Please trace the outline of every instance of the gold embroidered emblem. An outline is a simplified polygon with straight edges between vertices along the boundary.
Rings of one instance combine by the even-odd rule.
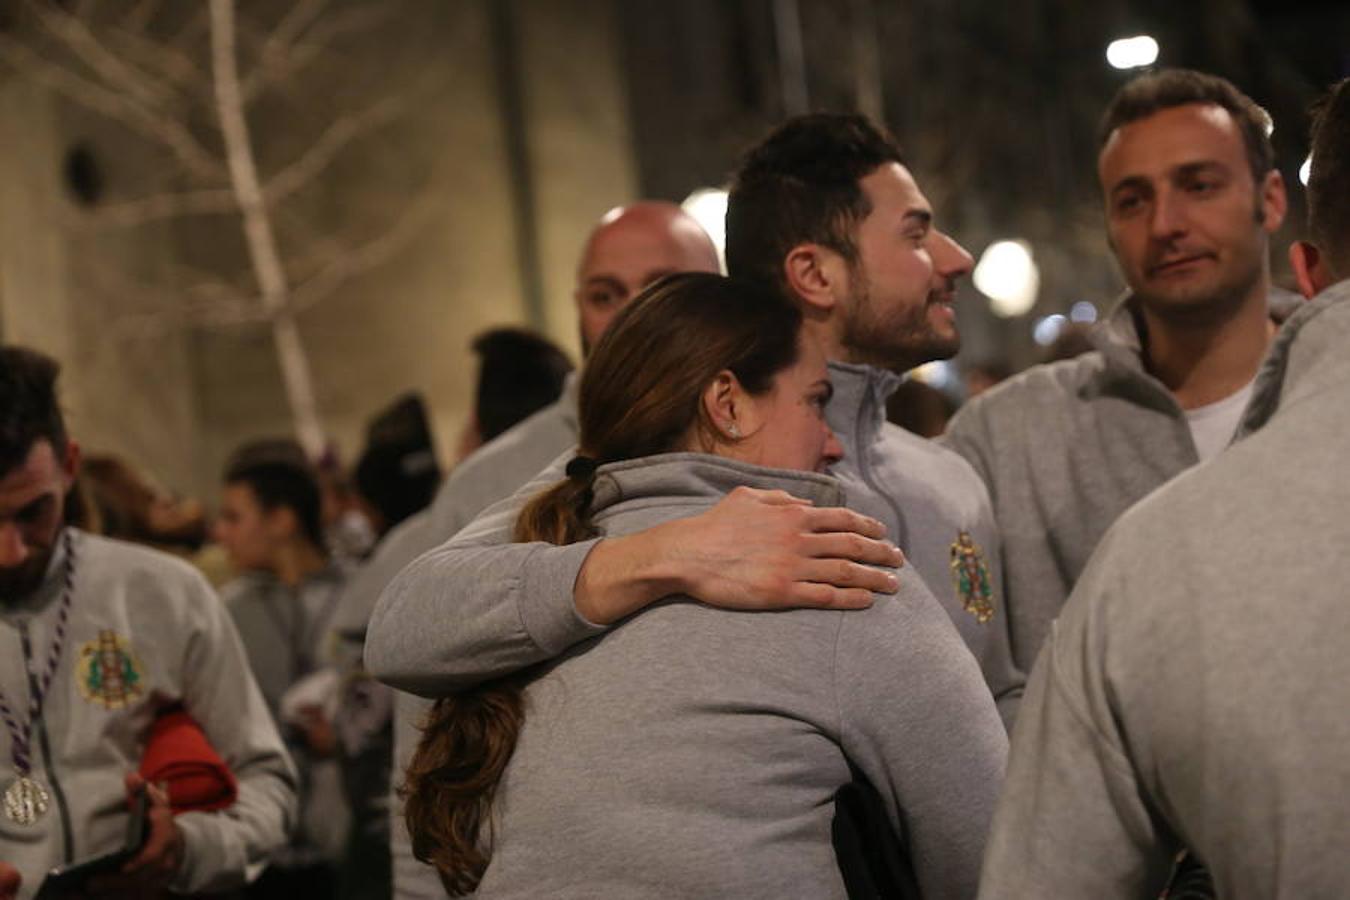
[[[102,630],[97,637],[81,646],[76,666],[76,679],[80,692],[87,701],[99,704],[108,710],[125,708],[144,695],[143,668],[127,640],[110,630]]]
[[[985,624],[992,620],[994,613],[992,585],[988,568],[981,549],[969,533],[962,530],[950,547],[950,567],[955,588],[965,610],[974,616],[980,624]]]

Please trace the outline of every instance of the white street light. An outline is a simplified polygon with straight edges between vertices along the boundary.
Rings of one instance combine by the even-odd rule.
[[[725,221],[728,202],[728,191],[718,188],[701,188],[692,192],[680,206],[701,225],[716,247],[721,269],[725,274]]]
[[[1033,339],[1039,346],[1047,346],[1054,342],[1063,331],[1068,321],[1063,314],[1052,314],[1038,320],[1033,329]]]
[[[1304,186],[1308,185],[1311,175],[1312,157],[1310,153],[1301,166],[1297,175]]]
[[[1098,312],[1096,306],[1089,301],[1078,301],[1073,304],[1070,310],[1069,316],[1070,320],[1077,323],[1088,324],[1095,322],[1098,316]]]
[[[1123,70],[1144,67],[1152,64],[1158,59],[1159,47],[1155,39],[1145,34],[1112,41],[1108,46],[1106,56],[1108,63],[1115,68]]]
[[[997,241],[986,249],[973,273],[974,286],[990,299],[991,310],[997,315],[1007,318],[1023,315],[1034,306],[1040,282],[1039,270],[1032,256],[1030,245],[1022,240]]]

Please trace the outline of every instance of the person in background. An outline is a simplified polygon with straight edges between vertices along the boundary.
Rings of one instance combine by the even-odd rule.
[[[1345,897],[1350,890],[1350,803],[1349,661],[1343,642],[1350,628],[1344,559],[1350,531],[1344,511],[1350,504],[1350,79],[1337,84],[1314,119],[1308,200],[1310,240],[1291,247],[1292,266],[1308,303],[1287,319],[1262,365],[1235,444],[1212,461],[1176,478],[1125,513],[1103,538],[1047,640],[1027,692],[983,874],[981,898],[1070,897],[1131,898],[1159,896],[1176,853],[1184,847],[1210,869],[1218,898]]]
[[[427,507],[442,480],[424,402],[417,393],[409,393],[399,398],[375,416],[366,428],[366,446],[354,469],[352,480],[366,517],[378,540],[399,524]]]
[[[0,713],[0,890],[26,900],[35,895],[49,869],[115,850],[124,842],[129,796],[144,789],[150,798],[149,833],[145,847],[121,870],[90,886],[92,896],[159,896],[166,888],[178,893],[227,891],[249,882],[284,844],[295,820],[295,775],[230,618],[202,576],[187,563],[155,550],[89,534],[64,523],[66,499],[80,464],[79,446],[69,438],[57,399],[58,364],[29,348],[0,347]],[[169,796],[135,772],[159,716],[181,707],[196,721],[238,783],[234,803],[221,811],[172,813]]]
[[[556,402],[561,394],[567,377],[575,368],[564,352],[549,340],[533,332],[518,328],[497,328],[481,333],[473,341],[470,347],[479,360],[473,415],[462,436],[458,459],[463,460],[479,447],[491,441],[534,413]]]
[[[1097,350],[1065,361],[1033,367],[961,407],[943,439],[970,462],[988,485],[1004,544],[1003,571],[1015,662],[1029,670],[1054,620],[1103,533],[1128,507],[1184,470],[1218,453],[1231,440],[1251,393],[1256,371],[1289,307],[1275,298],[1270,285],[1269,240],[1284,220],[1287,198],[1267,132],[1268,116],[1224,78],[1182,69],[1165,69],[1140,76],[1122,87],[1106,109],[1099,133],[1098,167],[1108,238],[1130,291],[1092,333]]]
[[[215,536],[242,575],[222,588],[222,598],[247,648],[250,664],[275,722],[284,735],[299,768],[301,816],[286,848],[248,892],[255,898],[332,897],[336,892],[335,867],[347,840],[348,812],[340,784],[331,716],[336,689],[318,692],[291,713],[285,698],[288,692],[334,662],[332,624],[344,575],[329,557],[321,524],[318,477],[298,445],[291,441],[273,440],[250,443],[235,451],[225,469]]]

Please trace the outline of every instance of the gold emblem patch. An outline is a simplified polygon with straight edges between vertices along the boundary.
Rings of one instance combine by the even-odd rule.
[[[76,666],[76,681],[85,699],[111,710],[125,708],[143,695],[143,667],[135,655],[128,640],[109,630],[102,630],[97,638],[81,646]]]
[[[965,610],[974,616],[980,624],[987,624],[994,617],[993,594],[989,570],[981,549],[968,532],[962,530],[950,548],[950,565],[955,588]]]

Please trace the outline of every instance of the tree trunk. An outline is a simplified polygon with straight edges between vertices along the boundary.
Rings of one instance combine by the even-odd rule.
[[[231,186],[238,203],[252,267],[259,287],[262,304],[272,324],[273,337],[298,440],[307,453],[316,458],[323,450],[324,436],[318,413],[309,363],[290,304],[290,287],[279,254],[251,148],[235,56],[235,0],[210,0],[212,63],[217,113],[223,136]]]

